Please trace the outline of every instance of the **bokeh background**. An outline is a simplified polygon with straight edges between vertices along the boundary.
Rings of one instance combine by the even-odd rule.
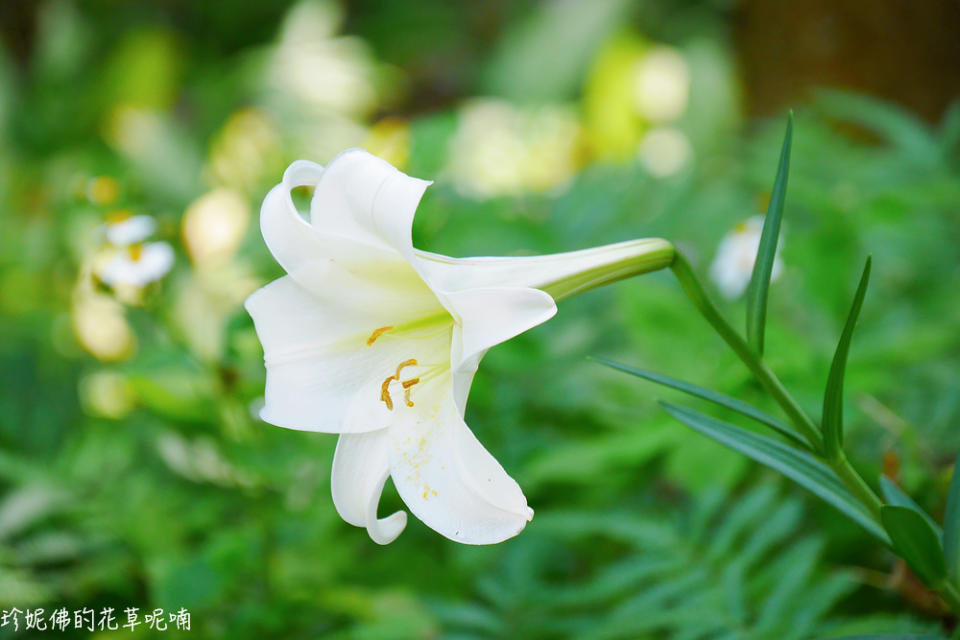
[[[664,236],[681,246],[705,278],[723,235],[765,209],[788,107],[796,112],[793,163],[787,199],[782,275],[771,289],[769,363],[814,415],[862,260],[873,253],[874,277],[851,353],[846,404],[852,460],[871,478],[884,471],[939,516],[960,438],[960,105],[960,4],[952,0],[772,3],[761,0],[426,1],[158,2],[6,0],[0,4],[0,608],[188,608],[195,637],[472,638],[808,638],[883,631],[950,633],[953,623],[905,568],[857,527],[816,499],[666,417],[655,401],[672,394],[585,360],[598,354],[703,384],[773,410],[749,375],[693,311],[668,273],[644,276],[566,301],[553,321],[491,351],[477,376],[466,417],[478,436],[520,483],[537,515],[519,537],[491,548],[458,546],[412,519],[402,537],[384,549],[338,518],[328,491],[335,436],[280,430],[255,419],[263,395],[263,355],[242,300],[280,272],[258,234],[258,204],[292,159],[327,161],[345,147],[363,146],[417,177],[435,179],[417,215],[417,246],[457,256],[556,252],[644,236]],[[147,286],[103,282],[103,264],[118,252],[105,239],[104,224],[134,214],[157,221],[151,240],[174,247],[174,266]],[[743,316],[742,301],[718,296],[731,318]],[[403,507],[389,484],[380,511]]]

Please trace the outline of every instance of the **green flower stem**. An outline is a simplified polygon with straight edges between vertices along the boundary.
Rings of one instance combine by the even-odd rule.
[[[852,466],[842,450],[836,459],[824,459],[837,474],[848,488],[870,511],[873,516],[879,521],[881,507],[883,503],[876,494]]]
[[[823,441],[819,428],[799,406],[776,376],[755,352],[726,321],[704,290],[689,263],[680,252],[676,252],[671,268],[686,294],[695,306],[757,378],[765,389],[783,409],[795,427],[810,443],[817,455],[834,470],[851,493],[864,504],[879,524],[881,501],[870,487],[856,471],[842,453],[835,459],[827,459],[824,454]]]
[[[637,275],[667,268],[673,263],[675,250],[672,244],[665,240],[657,238],[647,238],[566,254],[564,256],[564,262],[569,273],[563,276],[548,282],[534,283],[533,286],[546,292],[557,302],[595,288]]]
[[[701,313],[753,373],[767,391],[782,408],[796,428],[810,443],[815,451],[820,454],[823,450],[823,441],[818,428],[794,400],[776,376],[722,316],[714,303],[710,300],[685,257],[677,250],[671,268],[686,294]]]

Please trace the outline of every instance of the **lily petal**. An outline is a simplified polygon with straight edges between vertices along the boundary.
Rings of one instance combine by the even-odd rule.
[[[477,367],[472,358],[488,349],[548,320],[556,313],[557,307],[552,297],[543,291],[530,288],[502,287],[490,287],[457,291],[444,294],[449,307],[460,321],[454,332],[451,354],[451,367],[456,371],[465,364]]]
[[[377,509],[385,482],[389,475],[388,454],[389,441],[385,430],[362,434],[345,434],[340,436],[334,457],[331,475],[331,488],[334,504],[339,514],[346,522],[359,527],[366,527],[372,540],[382,546],[391,542],[406,528],[407,512],[398,511],[385,518],[377,518]]]
[[[284,174],[283,180],[268,193],[261,208],[261,230],[268,249],[284,270],[306,288],[312,289],[317,282],[309,276],[317,274],[316,262],[335,261],[342,267],[357,273],[392,273],[391,281],[402,280],[409,283],[419,279],[413,267],[396,251],[379,243],[371,243],[361,234],[346,236],[318,229],[305,220],[296,208],[291,197],[291,190],[296,187],[317,185],[325,173],[323,166],[303,160],[292,163]]]
[[[517,535],[534,516],[519,486],[488,451],[482,446],[462,419],[451,397],[447,394],[440,405],[426,403],[418,409],[403,411],[398,420],[388,431],[391,442],[389,453],[390,472],[399,494],[413,514],[437,532],[454,541],[470,544],[493,544]]]
[[[425,190],[432,182],[413,178],[401,172],[385,161],[361,149],[351,149],[341,153],[331,161],[317,182],[311,208],[311,222],[314,228],[383,249],[396,251],[409,262],[414,258],[411,232],[414,215]]]
[[[359,283],[336,267],[335,263],[327,261],[325,274],[315,272],[309,279],[322,288],[323,295],[307,290],[291,277],[282,277],[250,295],[245,305],[252,318],[264,350],[267,370],[264,407],[260,415],[266,422],[286,428],[337,433],[355,433],[380,429],[392,422],[391,413],[380,399],[382,380],[393,375],[399,363],[413,357],[423,362],[443,362],[448,356],[450,333],[441,326],[430,335],[413,340],[379,339],[373,345],[367,343],[372,331],[391,322],[403,322],[407,317],[418,318],[430,313],[430,304],[442,311],[435,299],[414,297],[402,311],[391,305],[389,290],[373,296],[368,289],[372,283]],[[428,306],[417,308],[417,300]]]
[[[464,416],[469,393],[474,378],[479,366],[480,361],[486,353],[486,351],[481,351],[464,360],[457,369],[453,371],[453,398],[460,416]]]

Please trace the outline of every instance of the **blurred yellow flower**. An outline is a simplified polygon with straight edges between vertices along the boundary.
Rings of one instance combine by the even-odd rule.
[[[410,127],[408,122],[402,118],[388,117],[377,122],[371,126],[364,147],[371,153],[400,169],[405,168],[409,160],[410,146]]]
[[[242,240],[248,226],[250,215],[248,203],[240,193],[228,188],[218,188],[202,196],[189,205],[183,217],[182,226],[182,234],[187,253],[196,266],[204,266],[221,263],[229,259],[234,255]]]
[[[447,168],[458,190],[467,195],[478,197],[517,194],[526,191],[544,191],[565,183],[580,166],[580,128],[573,109],[560,105],[545,105],[534,107],[520,107],[505,101],[492,99],[477,99],[465,103],[460,111],[458,127],[450,146],[450,155]]]
[[[644,50],[643,42],[635,36],[625,34],[609,40],[595,59],[586,81],[583,98],[583,113],[588,145],[593,154],[601,158],[609,158],[621,160],[632,158],[644,127],[636,113],[633,82],[635,71]]]
[[[164,132],[161,120],[157,114],[152,111],[125,105],[118,105],[109,115],[106,121],[104,133],[106,140],[114,147],[131,156],[141,156],[150,152],[152,145],[164,137]]]
[[[280,145],[279,134],[269,116],[262,109],[246,108],[232,114],[212,142],[206,171],[210,182],[240,189],[251,189],[256,187],[259,180],[266,170],[270,169],[271,161],[280,155]]]
[[[72,316],[75,333],[81,345],[94,356],[103,361],[119,361],[129,357],[136,351],[136,338],[125,318],[123,306],[111,297],[89,290],[79,292],[75,297],[72,312]]]
[[[109,205],[116,201],[119,194],[119,186],[116,180],[109,176],[99,176],[89,180],[86,191],[87,197],[92,203],[100,205]]]
[[[607,42],[595,59],[586,81],[583,100],[584,122],[588,147],[596,157],[624,161],[632,160],[638,152],[645,155],[640,147],[641,142],[651,126],[667,123],[680,117],[686,109],[690,90],[690,72],[684,57],[675,49],[663,45],[652,46],[636,35],[628,33],[618,35]],[[654,147],[664,142],[662,138],[653,142]],[[650,169],[657,176],[657,169]]]
[[[133,391],[124,376],[118,373],[109,371],[98,371],[86,375],[80,380],[79,387],[80,400],[88,414],[115,419],[121,419],[130,413],[135,405],[135,397]]]

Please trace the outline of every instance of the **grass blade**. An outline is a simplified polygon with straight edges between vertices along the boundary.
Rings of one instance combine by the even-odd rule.
[[[787,185],[792,138],[793,115],[790,111],[782,147],[776,176],[764,222],[761,238],[747,294],[747,308],[746,331],[747,341],[758,355],[762,355],[764,347],[764,336],[768,291],[778,242]]]
[[[928,586],[935,587],[946,578],[947,573],[945,557],[939,538],[923,517],[911,508],[894,505],[884,505],[881,509],[881,520],[892,541],[896,551]]]
[[[834,472],[828,467],[808,453],[793,448],[785,444],[715,419],[690,409],[666,403],[660,403],[672,416],[697,431],[785,475],[836,508],[886,544],[890,544],[888,536],[860,503],[848,492]]]
[[[775,430],[805,448],[809,448],[808,443],[795,431],[788,425],[769,414],[746,403],[721,393],[667,376],[643,369],[600,358],[590,358],[603,365],[688,394],[708,401],[741,414]]]
[[[958,454],[955,464],[945,512],[942,540],[948,568],[954,579],[960,579],[960,454]]]
[[[843,388],[846,364],[853,333],[862,305],[870,277],[872,258],[868,255],[852,305],[834,355],[828,378],[823,402],[822,425],[825,451],[829,459],[836,459],[842,450],[843,442]]]

